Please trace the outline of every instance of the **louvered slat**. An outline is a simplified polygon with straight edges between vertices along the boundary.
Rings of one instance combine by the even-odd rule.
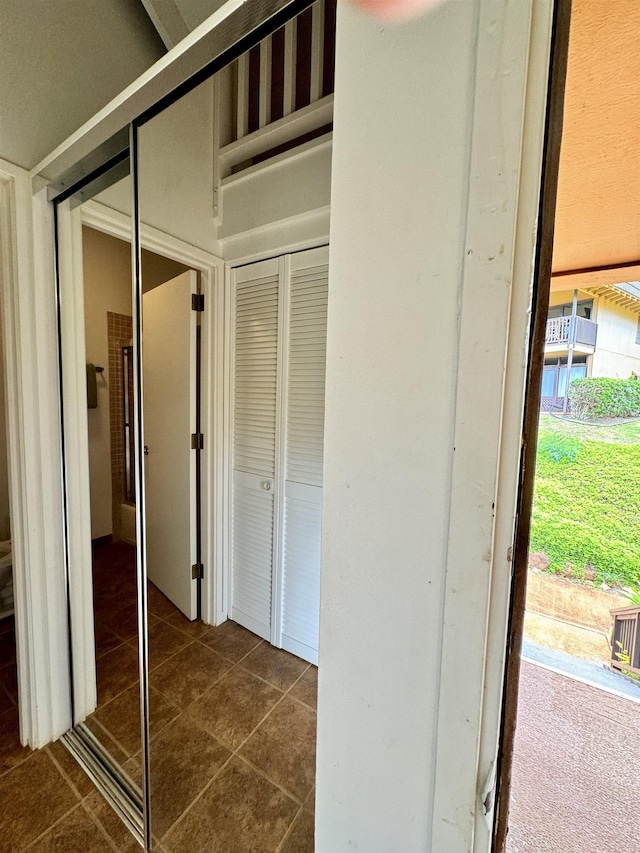
[[[266,492],[261,493],[235,484],[233,504],[233,557],[232,618],[268,638],[270,634],[271,610],[273,503],[273,495]],[[260,625],[263,631],[257,630]]]
[[[285,497],[284,549],[283,556],[282,629],[284,645],[313,662],[317,662],[316,655],[318,647],[319,617],[321,519],[322,509],[321,502],[322,490],[318,487],[306,487],[305,499],[295,496]]]
[[[311,485],[322,486],[322,479],[326,345],[327,301],[327,267],[315,267],[311,278],[308,270],[296,270],[291,273],[289,324],[288,384],[287,392],[288,410],[287,414],[286,479]]]
[[[275,473],[277,350],[278,299],[278,274],[236,282],[235,297],[234,446],[234,469],[259,476],[273,477]]]
[[[277,261],[273,261],[234,270],[234,313],[233,439],[232,574],[232,618],[266,639],[271,638],[274,499],[273,482],[275,467],[277,433],[276,418],[279,278]]]
[[[327,305],[328,277],[326,264],[304,268],[305,256],[313,258],[327,250],[313,250],[296,256],[296,263],[290,274],[290,287],[287,364],[284,522],[282,557],[282,639],[284,647],[317,664],[319,620],[320,558],[322,498]]]

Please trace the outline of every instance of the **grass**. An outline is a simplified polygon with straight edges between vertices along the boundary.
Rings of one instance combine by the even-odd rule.
[[[598,423],[586,423],[569,420],[543,413],[540,417],[540,425],[539,438],[545,435],[551,435],[558,433],[582,440],[621,444],[640,444],[640,419],[614,421],[613,419],[603,419]]]
[[[596,426],[571,422],[548,415],[541,415],[534,506],[532,521],[531,552],[544,551],[550,560],[549,571],[571,575],[584,580],[586,570],[594,569],[596,583],[603,581],[610,585],[640,586],[640,420]]]

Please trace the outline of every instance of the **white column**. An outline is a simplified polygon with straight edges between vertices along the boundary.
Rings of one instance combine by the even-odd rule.
[[[533,192],[527,201],[524,275],[517,280],[517,322],[510,318],[526,89],[532,0],[515,3],[452,0],[420,20],[388,26],[344,4],[338,10],[337,51],[331,220],[320,642],[316,835],[316,851],[464,853],[472,848],[482,775],[478,762],[484,696],[500,697],[500,666],[484,692],[485,652],[492,571],[508,574],[507,544],[512,529],[518,458],[514,451],[499,469],[505,364],[510,329],[516,328],[520,350],[511,403],[515,434],[522,404],[524,347],[540,157],[532,157]],[[505,517],[498,560],[493,551],[499,512]],[[493,507],[503,472],[505,479],[503,510]],[[506,624],[506,587],[501,587],[501,621]],[[542,28],[536,37],[548,48],[549,31]],[[545,115],[543,98],[535,100],[538,120]],[[535,154],[542,150],[539,134],[530,141]],[[536,90],[545,94],[544,73]]]

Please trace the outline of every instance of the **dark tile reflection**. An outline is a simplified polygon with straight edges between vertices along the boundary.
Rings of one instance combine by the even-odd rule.
[[[233,621],[215,628],[187,620],[157,588],[149,584],[150,715],[153,834],[162,853],[205,850],[262,851],[266,853],[311,853],[313,849],[317,669],[296,657],[275,648]],[[135,549],[121,542],[96,550],[94,564],[99,707],[87,723],[132,779],[141,782],[141,762],[135,569]],[[59,823],[60,831],[42,839],[43,850],[56,849],[60,839],[86,838],[87,850],[100,843],[94,832],[96,824],[118,849],[129,850],[132,839],[108,806],[96,794],[82,791],[84,809],[95,827],[77,826],[83,812],[73,811]]]

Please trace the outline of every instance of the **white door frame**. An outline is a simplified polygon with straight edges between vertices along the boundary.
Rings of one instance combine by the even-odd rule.
[[[202,549],[204,568],[202,603],[202,619],[207,623],[215,625],[226,619],[226,609],[219,591],[222,587],[222,538],[214,533],[221,529],[223,514],[222,470],[223,466],[222,420],[223,412],[223,377],[224,265],[221,259],[159,230],[143,224],[140,231],[142,247],[183,264],[200,273],[205,302],[211,309],[204,312],[202,323],[202,395],[201,428],[206,440],[202,461],[202,518],[210,522],[202,524]],[[82,686],[75,693],[76,721],[93,711],[96,697],[86,687],[95,683],[95,663],[91,655],[85,655],[83,649],[92,647],[93,624],[82,615],[93,612],[91,583],[88,577],[88,582],[73,584],[77,592],[71,608],[77,614],[75,624],[83,624],[82,636],[78,633],[73,639],[74,661],[79,661],[79,668],[75,668],[75,680]],[[96,201],[90,201],[68,214],[60,210],[59,222],[63,233],[70,232],[69,240],[82,251],[82,225],[130,242],[132,238],[131,218]],[[80,409],[77,399],[65,399],[65,433],[68,446],[81,447],[86,441],[86,417],[74,419],[68,408]],[[77,376],[65,376],[65,389],[84,381],[84,358],[79,358],[71,335],[62,338],[62,359]],[[88,485],[88,462],[85,454],[81,461],[78,454],[67,469],[67,487],[70,494],[82,494]],[[75,261],[74,274],[61,281],[61,302],[68,305],[83,299],[82,265]],[[77,524],[69,533],[69,554],[79,553],[88,541],[88,527]],[[76,311],[76,321],[83,315]]]
[[[53,212],[43,191],[34,194],[28,172],[0,160],[0,267],[5,367],[11,525],[14,581],[20,730],[22,743],[38,749],[68,730],[71,719],[67,602],[62,517],[62,482],[60,460],[61,433],[59,399],[58,354],[55,292]]]

